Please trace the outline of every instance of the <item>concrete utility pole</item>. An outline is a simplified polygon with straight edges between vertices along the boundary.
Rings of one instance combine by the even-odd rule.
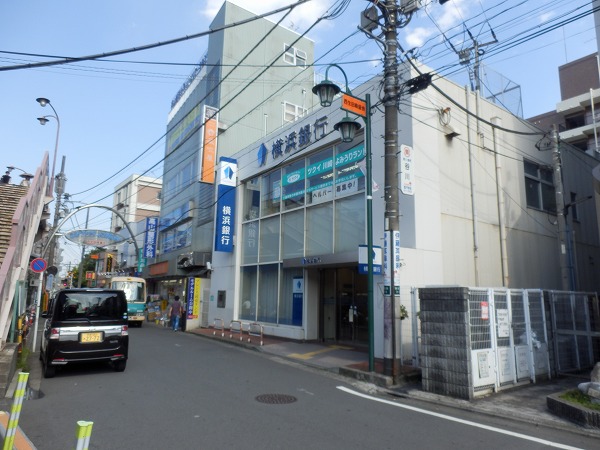
[[[53,222],[53,229],[56,233],[56,230],[60,221],[61,199],[65,191],[66,177],[64,172],[65,168],[66,157],[64,155],[62,159],[61,172],[56,175],[56,183],[54,187],[56,195],[56,202],[54,215]],[[48,263],[49,267],[55,266],[55,258],[57,241],[56,240],[50,245],[49,252]]]
[[[398,351],[396,343],[396,330],[395,321],[396,298],[399,293],[399,285],[396,278],[397,272],[396,261],[400,260],[396,238],[399,231],[398,138],[398,112],[397,108],[398,92],[397,28],[398,8],[397,0],[387,0],[384,6],[386,10],[384,27],[385,39],[384,72],[384,102],[385,112],[384,133],[385,183],[384,192],[385,202],[384,229],[389,246],[390,262],[391,287],[390,292],[386,292],[384,298],[384,374],[394,376],[399,372]]]
[[[566,221],[565,215],[564,190],[562,179],[562,168],[560,154],[560,150],[558,134],[556,125],[553,125],[551,133],[552,162],[553,170],[553,183],[555,191],[556,211],[557,217],[559,248],[559,252],[561,275],[561,284],[562,290],[566,291],[570,290],[570,272],[568,263],[567,250]]]

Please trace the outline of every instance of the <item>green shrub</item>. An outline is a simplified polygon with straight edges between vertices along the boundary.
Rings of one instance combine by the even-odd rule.
[[[22,350],[19,355],[17,361],[17,369],[21,369],[24,372],[29,372],[28,358],[30,353],[29,349],[25,347],[26,348],[22,348]]]
[[[559,397],[565,400],[590,409],[600,411],[600,404],[592,403],[590,397],[584,394],[578,389],[574,389],[566,392]]]

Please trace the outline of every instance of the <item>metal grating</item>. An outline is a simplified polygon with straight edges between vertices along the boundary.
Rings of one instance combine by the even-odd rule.
[[[267,404],[289,404],[297,401],[297,398],[293,396],[284,394],[260,394],[255,399],[259,402]]]

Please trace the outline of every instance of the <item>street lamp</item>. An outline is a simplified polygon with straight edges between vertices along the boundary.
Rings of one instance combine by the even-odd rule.
[[[348,111],[361,116],[365,123],[365,133],[364,137],[365,143],[366,171],[367,221],[368,283],[368,309],[369,321],[368,325],[369,331],[369,371],[374,372],[374,333],[373,258],[372,200],[371,132],[371,115],[370,94],[366,94],[365,101],[353,96],[348,86],[347,76],[340,66],[332,64],[327,67],[325,74],[325,80],[313,87],[312,92],[319,97],[321,107],[331,106],[334,96],[341,92],[341,88],[328,79],[328,72],[331,67],[335,67],[340,70],[344,77],[346,85],[341,108],[346,111],[346,116],[339,122],[334,125],[334,129],[340,132],[343,142],[351,142],[354,138],[356,132],[361,128],[360,124],[351,119],[348,115]]]
[[[54,180],[56,164],[58,145],[59,141],[60,125],[60,120],[57,112],[53,106],[47,98],[40,97],[35,100],[44,108],[47,104],[53,111],[55,115],[48,115],[41,117],[37,119],[41,125],[45,125],[49,120],[48,118],[51,117],[55,119],[57,123],[57,131],[53,158],[53,162],[51,176],[50,188],[50,192],[52,192],[54,184]]]

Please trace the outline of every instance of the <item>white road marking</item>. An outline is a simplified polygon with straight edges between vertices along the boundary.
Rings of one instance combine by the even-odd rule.
[[[522,434],[513,432],[490,426],[481,424],[434,412],[414,407],[375,397],[369,395],[354,391],[343,386],[338,386],[337,388],[345,392],[356,396],[416,412],[471,426],[502,434],[508,435],[514,437],[535,442],[552,447],[570,450],[583,450],[578,448]]]

